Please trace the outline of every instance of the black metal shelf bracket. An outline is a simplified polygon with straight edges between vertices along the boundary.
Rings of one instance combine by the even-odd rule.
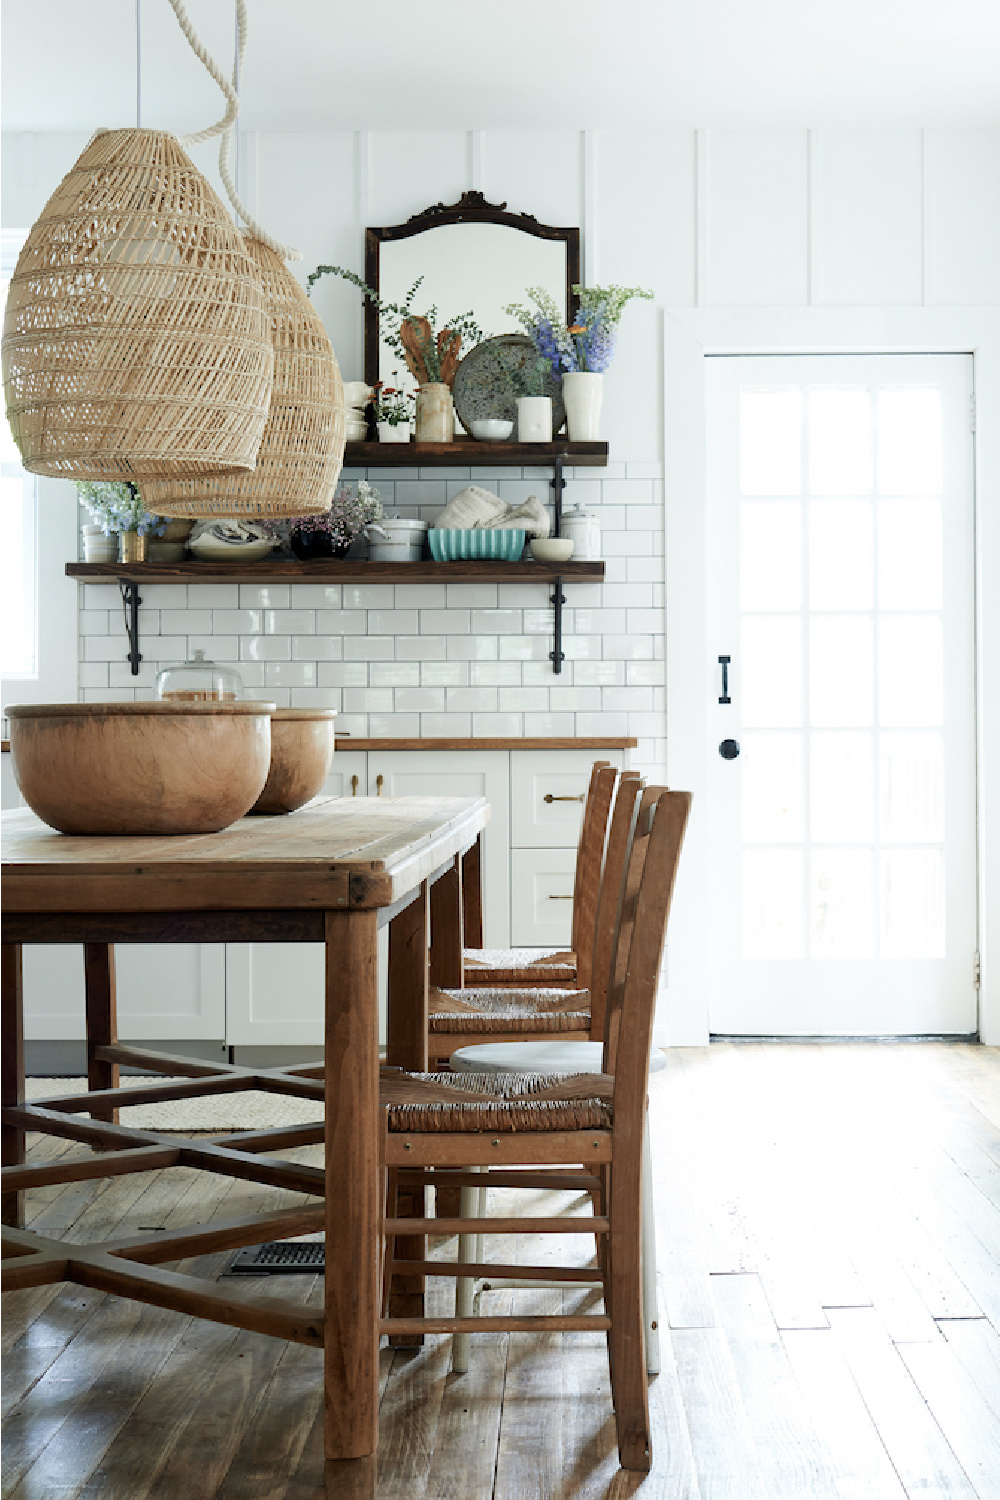
[[[566,601],[562,589],[563,580],[560,576],[555,579],[554,592],[549,599],[554,609],[554,650],[548,654],[552,662],[554,674],[561,674],[562,663],[565,659],[565,655],[562,649],[562,608]]]
[[[118,579],[122,597],[125,622],[129,643],[128,659],[131,667],[131,675],[138,676],[142,657],[139,647],[138,609],[142,602],[138,590],[139,584],[129,579]]]
[[[553,477],[550,484],[553,491],[554,505],[554,535],[559,536],[561,531],[562,513],[562,502],[565,485],[562,457],[554,457],[553,462]]]

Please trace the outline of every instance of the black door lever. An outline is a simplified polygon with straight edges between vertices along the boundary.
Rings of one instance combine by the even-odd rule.
[[[732,658],[728,655],[719,655],[718,660],[722,674],[722,693],[718,700],[720,704],[729,704],[733,701],[729,695],[728,675],[729,673],[729,665]]]

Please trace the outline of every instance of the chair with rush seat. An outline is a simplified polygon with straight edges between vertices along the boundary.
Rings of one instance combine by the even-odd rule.
[[[645,1472],[650,1466],[651,1452],[644,1350],[640,1262],[643,1134],[647,1076],[656,992],[668,913],[690,801],[688,793],[663,792],[643,797],[636,820],[619,916],[605,1059],[614,1070],[593,1074],[416,1074],[394,1069],[382,1070],[383,1160],[387,1175],[386,1211],[383,1227],[387,1248],[397,1237],[433,1233],[472,1235],[549,1233],[597,1235],[602,1247],[599,1270],[606,1308],[603,1314],[466,1318],[381,1318],[380,1331],[389,1335],[436,1332],[603,1329],[607,1334],[619,1452],[624,1467]],[[485,1186],[584,1188],[596,1196],[601,1213],[577,1218],[478,1218],[462,1221],[396,1217],[395,1191],[431,1180],[480,1188],[482,1174],[469,1168],[484,1169]],[[469,1277],[486,1273],[533,1279],[554,1269],[432,1261],[399,1261],[387,1253],[384,1273],[383,1308],[395,1273]],[[593,1267],[564,1268],[566,1280],[587,1282],[595,1277]]]
[[[608,767],[594,773],[600,792],[596,816],[601,828],[601,849],[588,857],[604,859],[595,879],[588,877],[583,883],[596,889],[595,901],[587,901],[588,929],[579,932],[575,963],[562,966],[586,976],[586,981],[531,980],[519,985],[478,985],[461,989],[432,987],[429,993],[428,1056],[432,1065],[446,1061],[457,1049],[488,1040],[524,1040],[529,1037],[556,1036],[565,1041],[602,1040],[604,1033],[605,999],[622,875],[624,870],[634,801],[642,784],[636,772],[624,772],[614,797],[618,773]],[[604,853],[607,813],[613,799],[614,807]],[[543,973],[547,965],[542,963],[532,972]]]

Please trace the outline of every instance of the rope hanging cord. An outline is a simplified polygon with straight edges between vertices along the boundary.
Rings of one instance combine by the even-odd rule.
[[[238,32],[238,61],[234,66],[233,82],[227,79],[196,34],[182,0],[168,0],[184,35],[195,54],[221,89],[227,101],[227,108],[222,118],[213,125],[199,132],[188,134],[180,138],[182,145],[187,146],[199,143],[221,134],[219,165],[221,178],[232,206],[243,220],[249,232],[287,260],[302,260],[301,250],[283,244],[272,237],[254,220],[240,200],[228,167],[230,133],[238,117],[240,102],[235,83],[242,66],[246,42],[247,16],[245,0],[235,0]]]

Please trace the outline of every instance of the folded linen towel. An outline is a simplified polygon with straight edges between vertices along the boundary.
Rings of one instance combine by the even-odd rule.
[[[434,523],[434,529],[502,529],[523,530],[535,537],[547,537],[550,532],[550,521],[545,507],[537,497],[531,496],[520,506],[512,507],[496,495],[473,484],[458,493],[437,516]]]

